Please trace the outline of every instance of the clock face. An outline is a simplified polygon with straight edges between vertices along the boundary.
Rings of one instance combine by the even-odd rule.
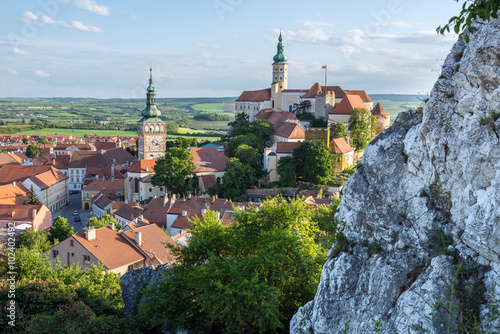
[[[156,136],[152,136],[147,138],[147,142],[148,146],[152,149],[161,149],[162,145],[162,142],[161,137]]]

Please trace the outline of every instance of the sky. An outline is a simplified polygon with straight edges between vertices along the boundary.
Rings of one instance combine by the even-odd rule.
[[[80,97],[103,98],[144,98],[151,66],[158,98],[238,96],[243,90],[256,90],[270,87],[272,79],[272,58],[275,54],[278,35],[282,30],[284,49],[289,65],[288,88],[306,89],[316,82],[325,83],[325,71],[321,67],[327,64],[327,85],[338,85],[345,89],[365,90],[369,94],[428,94],[439,75],[441,65],[457,38],[455,34],[439,35],[434,30],[459,13],[464,0],[358,0],[354,1],[326,0],[307,1],[243,0],[25,0],[21,1],[4,1],[0,15],[0,97]]]

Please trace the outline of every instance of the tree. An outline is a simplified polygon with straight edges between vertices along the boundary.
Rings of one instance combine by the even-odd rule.
[[[33,185],[31,185],[30,190],[28,194],[28,199],[24,201],[24,204],[27,205],[37,205],[41,204],[34,189]]]
[[[298,104],[294,103],[292,112],[297,118],[302,119],[306,114],[308,110],[311,106],[311,104],[310,100],[304,100]]]
[[[94,228],[96,229],[109,226],[110,222],[114,224],[114,229],[118,231],[121,227],[121,225],[117,222],[115,218],[108,214],[105,214],[102,218],[92,217],[87,223],[87,227],[90,228]]]
[[[280,176],[279,184],[283,187],[295,187],[297,184],[296,180],[295,167],[295,161],[292,156],[285,156],[280,159],[277,168],[277,172]]]
[[[365,109],[363,108],[355,108],[349,120],[349,130],[352,136],[352,142],[356,149],[357,150],[363,150],[371,140],[371,136],[372,132],[376,130],[376,126],[372,131],[373,124],[374,124],[373,119],[375,119],[375,123],[376,125],[376,120],[374,116]]]
[[[322,185],[326,184],[331,179],[332,173],[331,155],[324,141],[320,140],[309,140],[302,143],[302,145],[295,149],[292,156],[295,161],[297,178],[307,182],[311,182],[315,184]]]
[[[183,196],[193,192],[196,188],[197,179],[193,177],[193,173],[196,167],[194,163],[194,158],[191,152],[186,148],[172,147],[167,149],[164,158],[157,159],[154,168],[155,173],[151,180],[152,185],[164,187],[175,194],[180,194]]]
[[[28,138],[23,138],[22,142],[23,140],[23,144],[28,144],[29,141]]]
[[[37,141],[39,143],[43,144],[47,144],[49,143],[47,139],[47,136],[42,136],[38,138]]]
[[[444,35],[445,31],[450,33],[450,29],[453,25],[454,32],[458,34],[460,38],[464,38],[467,43],[469,40],[469,35],[464,33],[466,32],[473,33],[474,29],[471,25],[478,19],[489,20],[492,18],[498,19],[498,12],[500,8],[500,0],[471,0],[464,2],[460,15],[452,17],[446,25],[442,27],[440,25],[436,30],[437,32]]]
[[[239,126],[233,128],[230,136],[236,137],[242,135],[248,135],[252,134],[256,136],[258,140],[253,146],[257,147],[262,155],[264,151],[265,147],[271,146],[270,138],[274,131],[274,125],[266,120],[258,119],[251,122],[244,122]]]
[[[50,242],[54,244],[58,243],[58,242],[66,239],[74,234],[75,234],[73,227],[70,228],[66,218],[59,216],[53,220],[53,223],[49,230],[49,238]]]
[[[240,162],[237,158],[231,158],[226,164],[225,173],[222,179],[222,196],[227,199],[230,199],[235,201],[240,200],[246,200],[244,197],[246,191],[249,187],[254,185],[257,181],[254,170],[249,165],[245,165]]]
[[[347,142],[348,137],[345,125],[343,123],[339,122],[335,122],[331,125],[330,130],[330,138],[333,139],[340,138],[344,138]]]
[[[232,122],[228,123],[229,126],[233,128],[233,129],[238,128],[248,123],[249,123],[249,117],[246,113],[242,112],[235,116],[235,120]]]
[[[263,169],[262,158],[257,149],[245,144],[241,144],[243,145],[238,146],[234,154],[235,157],[240,160],[241,164],[249,165],[255,172],[256,179],[259,179],[267,174]]]
[[[21,237],[21,242],[19,246],[29,248],[27,249],[38,251],[42,253],[51,247],[52,247],[52,243],[50,242],[46,232],[42,230],[36,232],[33,228],[29,228]]]
[[[214,212],[207,211],[202,221],[197,218],[193,220],[189,247],[173,249],[178,258],[161,282],[146,289],[144,294],[146,302],[139,305],[139,316],[145,322],[154,326],[166,321],[171,332],[240,333],[260,333],[287,332],[290,319],[300,306],[314,297],[327,250],[314,242],[320,232],[315,222],[311,219],[312,213],[301,200],[287,201],[280,197],[263,202],[262,207],[250,207],[245,210],[236,210],[233,224],[226,226],[220,224]]]
[[[257,149],[259,148],[259,140],[257,136],[253,134],[248,134],[244,135],[239,135],[229,141],[226,148],[225,153],[228,157],[235,157],[236,149],[242,145],[245,145],[253,147]]]
[[[31,144],[27,147],[26,152],[26,156],[30,157],[28,158],[33,158],[39,155],[40,153],[40,149],[37,145],[33,144]]]

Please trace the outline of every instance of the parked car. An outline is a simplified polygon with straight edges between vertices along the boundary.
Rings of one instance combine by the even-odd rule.
[[[82,219],[78,216],[75,216],[74,219],[75,222],[80,222],[81,220]]]
[[[74,210],[73,214],[74,216],[78,216],[79,214],[78,210]]]

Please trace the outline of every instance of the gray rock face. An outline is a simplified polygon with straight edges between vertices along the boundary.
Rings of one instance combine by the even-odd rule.
[[[120,279],[120,284],[122,291],[122,295],[124,302],[124,313],[125,317],[130,317],[136,314],[137,309],[137,305],[143,301],[143,291],[156,281],[164,278],[163,271],[167,269],[167,264],[155,268],[150,266],[127,272]]]
[[[298,310],[291,323],[291,333],[345,333],[371,333],[375,331],[385,333],[443,333],[460,329],[460,311],[465,306],[475,308],[484,331],[500,328],[499,320],[492,320],[500,302],[500,199],[500,21],[477,25],[478,29],[466,46],[458,41],[445,61],[441,74],[422,113],[408,112],[400,114],[392,127],[381,134],[367,147],[360,167],[347,183],[337,217],[346,223],[345,233],[350,242],[349,251],[334,257],[333,252],[324,266],[315,299]],[[469,294],[455,291],[461,286],[481,287]],[[369,244],[381,246],[381,251],[370,256],[367,249]],[[476,294],[482,303],[472,303]]]

